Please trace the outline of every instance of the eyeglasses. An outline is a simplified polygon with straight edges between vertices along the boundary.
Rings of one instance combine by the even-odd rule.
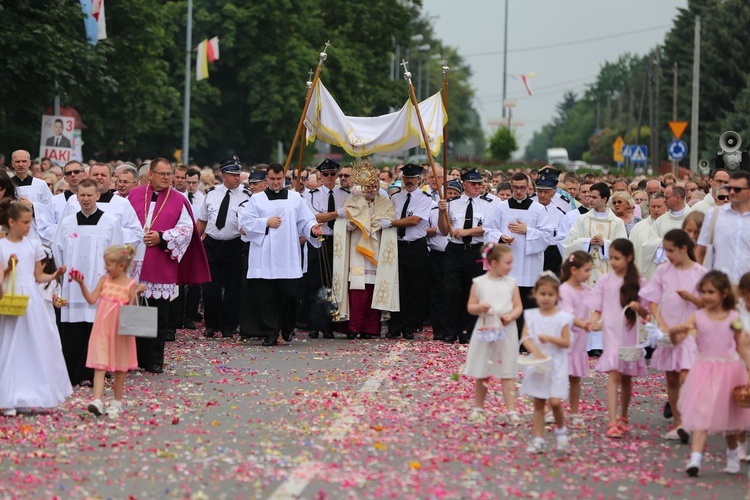
[[[622,200],[615,200],[611,203],[616,204],[621,204],[625,202]]]
[[[750,187],[743,187],[733,186],[729,186],[726,188],[731,194],[731,192],[735,192],[738,193],[743,191],[744,190],[750,189]]]
[[[165,178],[172,176],[174,174],[170,171],[171,172],[157,172],[154,171],[150,172],[154,175],[157,175],[162,177]]]
[[[349,174],[339,174],[339,177],[346,178],[348,178],[352,176]]]
[[[720,201],[727,201],[729,198],[729,196],[727,195],[719,195],[715,198]]]
[[[302,176],[301,179],[302,181],[306,181],[308,180],[308,176]]]
[[[320,174],[324,177],[334,177],[338,175],[336,172],[323,172]]]
[[[78,175],[84,172],[83,171],[83,170],[78,169],[76,170],[66,171],[64,174],[65,176]]]
[[[512,185],[512,189],[515,190],[527,190],[528,188],[528,186],[526,185],[521,186],[519,185]]]

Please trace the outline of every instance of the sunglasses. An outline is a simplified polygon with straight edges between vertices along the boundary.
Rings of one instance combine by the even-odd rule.
[[[348,178],[352,176],[349,174],[339,174],[339,176],[343,178]]]
[[[65,176],[76,175],[83,173],[83,170],[78,169],[76,170],[66,171],[64,174]]]
[[[743,191],[744,190],[750,189],[750,187],[741,187],[733,186],[729,186],[726,188],[731,194],[731,192],[735,192],[738,193]]]
[[[729,196],[727,195],[718,195],[716,198],[720,201],[727,201],[729,198]]]
[[[334,177],[338,175],[336,172],[323,172],[321,175],[324,177]]]
[[[306,181],[308,180],[308,176],[302,176],[301,179],[302,181]]]

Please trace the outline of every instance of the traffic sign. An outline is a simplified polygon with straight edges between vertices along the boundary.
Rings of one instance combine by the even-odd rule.
[[[624,158],[622,154],[622,149],[625,144],[622,138],[619,135],[613,144],[613,158],[616,163],[620,163],[624,162]]]
[[[672,140],[668,145],[668,153],[670,160],[675,161],[679,161],[683,159],[687,155],[688,149],[687,145],[685,141],[679,140]]]
[[[688,126],[688,122],[669,122],[669,126],[674,135],[675,139],[679,140],[684,132],[687,126]]]
[[[630,158],[631,163],[647,163],[647,146],[634,145],[632,148]]]
[[[624,158],[630,158],[632,153],[632,150],[633,146],[629,145],[623,145],[621,153]]]

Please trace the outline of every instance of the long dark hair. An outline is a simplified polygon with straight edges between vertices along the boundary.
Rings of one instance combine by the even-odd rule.
[[[564,283],[570,279],[573,268],[580,268],[589,263],[593,263],[593,259],[589,253],[578,250],[571,253],[562,265],[560,281]]]
[[[687,256],[694,262],[697,260],[694,253],[695,243],[685,231],[681,229],[674,229],[667,232],[664,237],[664,241],[668,241],[678,248],[687,248]]]
[[[17,196],[16,188],[11,179],[5,170],[0,169],[0,188],[6,189],[2,197],[3,198],[10,198],[16,200]]]
[[[630,258],[623,280],[623,284],[620,290],[620,303],[623,308],[633,301],[637,301],[640,288],[640,275],[634,261],[634,247],[631,240],[620,238],[613,241],[610,246],[610,250],[615,250],[627,259]],[[631,309],[627,309],[625,315],[628,323],[628,327],[632,327],[635,323],[636,319],[636,312]]]

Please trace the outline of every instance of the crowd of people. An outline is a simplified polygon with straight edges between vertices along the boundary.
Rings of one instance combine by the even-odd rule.
[[[737,473],[747,453],[743,434],[750,426],[750,413],[732,400],[732,388],[747,384],[750,364],[750,261],[742,258],[750,249],[750,172],[715,169],[707,178],[677,178],[671,174],[628,179],[609,174],[563,172],[548,166],[540,170],[495,172],[410,164],[380,169],[365,158],[343,166],[327,158],[318,167],[286,170],[280,163],[245,165],[234,155],[214,167],[175,166],[163,157],[137,163],[70,162],[60,168],[60,182],[54,164],[36,169],[27,151],[15,151],[10,171],[0,170],[0,220],[5,235],[0,241],[0,259],[5,277],[4,292],[31,296],[25,316],[0,316],[0,406],[9,417],[22,407],[53,407],[70,394],[72,385],[92,383],[94,394],[88,411],[115,417],[122,411],[123,387],[128,370],[164,371],[164,346],[182,328],[194,329],[203,320],[205,338],[236,337],[243,343],[259,338],[265,347],[292,340],[297,331],[307,331],[309,338],[412,339],[429,324],[433,341],[469,344],[464,374],[476,379],[472,423],[485,421],[484,404],[490,378],[500,379],[509,424],[517,426],[516,383],[520,367],[524,373],[520,392],[534,400],[532,453],[544,452],[545,421],[555,424],[557,449],[567,450],[567,426],[583,426],[587,417],[580,412],[581,379],[589,376],[590,356],[607,376],[608,439],[627,437],[633,378],[645,376],[648,368],[664,372],[668,403],[663,412],[675,422],[663,439],[693,443],[687,474],[698,475],[707,433],[727,435],[727,473]],[[118,336],[120,307],[140,301],[158,309],[156,338]],[[114,399],[104,408],[105,373],[114,374]],[[10,292],[8,277],[17,274],[15,291]],[[570,413],[566,418],[562,401],[569,400]]]

